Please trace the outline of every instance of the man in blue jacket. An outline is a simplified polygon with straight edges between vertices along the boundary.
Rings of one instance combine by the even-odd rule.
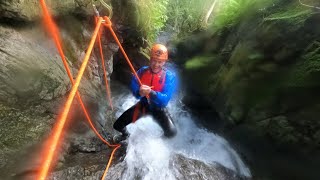
[[[155,44],[151,49],[150,66],[145,66],[138,70],[137,73],[143,86],[140,86],[136,78],[133,76],[131,83],[131,90],[134,96],[140,100],[139,102],[124,112],[116,121],[112,127],[123,134],[114,137],[114,142],[118,142],[125,139],[128,135],[126,128],[127,125],[137,120],[141,117],[148,114],[152,116],[161,127],[164,132],[164,136],[169,138],[175,136],[177,132],[176,128],[166,108],[167,105],[172,96],[173,93],[176,88],[176,77],[174,73],[164,68],[165,63],[168,59],[168,53],[167,48],[163,45],[159,44]]]

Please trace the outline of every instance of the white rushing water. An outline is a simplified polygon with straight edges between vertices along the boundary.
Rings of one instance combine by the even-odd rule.
[[[147,116],[140,119],[133,124],[127,126],[129,133],[127,152],[124,160],[125,160],[127,167],[124,175],[124,179],[136,179],[136,173],[144,176],[140,178],[147,180],[152,179],[164,179],[168,180],[175,179],[174,172],[175,172],[170,165],[169,167],[171,157],[176,154],[179,154],[187,158],[198,160],[207,164],[213,164],[218,163],[227,168],[231,169],[240,174],[246,176],[251,176],[250,171],[242,161],[237,153],[233,150],[225,139],[213,133],[201,128],[197,127],[193,121],[189,113],[183,110],[181,104],[176,100],[172,100],[168,107],[168,109],[178,129],[178,133],[173,139],[167,139],[162,137],[163,132],[159,125],[155,122],[153,120],[151,116]],[[119,110],[116,114],[117,118],[127,109],[136,103],[137,101],[131,94],[118,99],[117,100]]]

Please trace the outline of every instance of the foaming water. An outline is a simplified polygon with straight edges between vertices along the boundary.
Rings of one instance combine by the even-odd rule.
[[[128,125],[128,130],[130,134],[128,141],[127,153],[125,159],[128,168],[127,169],[124,176],[125,179],[135,179],[138,177],[145,179],[175,179],[172,173],[170,170],[169,163],[172,151],[165,141],[161,137],[163,133],[161,128],[154,122],[150,116],[141,119],[134,124]]]
[[[218,163],[225,167],[233,170],[241,175],[249,177],[251,176],[250,171],[245,165],[237,154],[230,146],[226,140],[219,136],[204,129],[197,127],[193,121],[189,113],[183,110],[181,104],[175,103],[176,104],[170,103],[168,109],[173,118],[178,129],[178,133],[173,139],[167,139],[162,137],[163,132],[160,126],[153,120],[151,116],[147,116],[140,119],[133,124],[127,126],[130,136],[128,139],[128,145],[125,160],[127,168],[124,174],[124,179],[166,179],[168,180],[175,179],[173,167],[171,161],[174,154],[179,154],[187,158],[198,160],[207,164],[214,164]],[[122,104],[118,105],[119,111],[115,114],[118,118],[121,114],[121,113],[137,102],[133,96],[129,95],[130,96],[124,96],[117,102]],[[172,101],[176,103],[180,101]]]

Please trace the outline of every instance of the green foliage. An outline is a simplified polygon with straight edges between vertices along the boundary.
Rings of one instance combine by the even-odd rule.
[[[211,0],[170,0],[168,6],[168,24],[170,24],[173,28],[175,32],[177,32],[179,38],[183,38],[188,35],[188,34],[197,30],[203,29],[202,21],[212,2],[214,2]]]
[[[240,17],[253,6],[254,1],[250,0],[225,0],[221,6],[220,7],[219,11],[214,19],[213,25],[215,29],[219,29],[225,27],[230,27],[235,24]]]
[[[131,1],[125,0],[112,0],[112,5],[115,12],[120,12],[115,14],[117,21],[122,21],[123,24],[130,27],[138,32],[136,35],[138,38],[142,38],[149,43],[153,43],[160,30],[164,27],[167,20],[167,8],[169,0],[129,0]]]
[[[286,23],[289,24],[296,26],[302,25],[306,19],[312,15],[312,9],[308,7],[302,6],[298,1],[294,1],[284,6],[279,6],[279,8],[277,8],[275,12],[264,18],[265,21],[272,21],[281,20],[285,20]]]
[[[167,14],[166,16],[167,10],[168,0],[138,0],[137,2],[136,0],[137,6],[138,15],[137,22],[137,27],[142,33],[148,42],[154,42],[155,39],[160,30],[164,27],[167,20]]]
[[[230,27],[234,25],[238,22],[240,21],[240,19],[253,13],[254,12],[256,12],[262,8],[266,7],[274,1],[272,0],[223,0],[220,4],[217,12],[216,15],[213,19],[212,27],[214,31],[217,31],[225,27]]]

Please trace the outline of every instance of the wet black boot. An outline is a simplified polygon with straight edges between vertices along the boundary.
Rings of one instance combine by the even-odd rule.
[[[116,145],[117,144],[125,140],[129,137],[129,133],[125,130],[127,129],[125,129],[121,131],[121,134],[115,135],[113,137],[113,141]]]
[[[126,140],[127,138],[128,137],[122,134],[118,134],[118,135],[113,136],[113,142],[116,144],[120,143],[122,141]]]

